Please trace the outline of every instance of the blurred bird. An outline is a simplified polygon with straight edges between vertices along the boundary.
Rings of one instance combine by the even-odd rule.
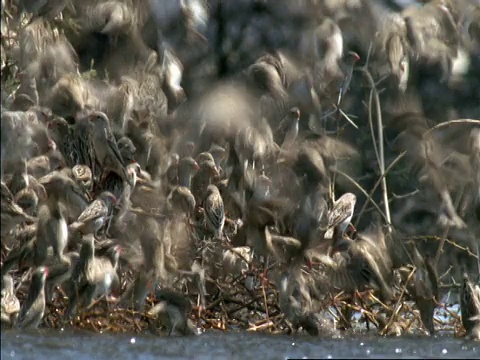
[[[20,8],[24,11],[32,13],[32,16],[27,25],[27,26],[37,19],[40,18],[44,18],[47,20],[52,20],[56,16],[61,13],[68,4],[68,0],[22,0],[20,3]]]
[[[35,252],[35,262],[36,266],[44,265],[47,259],[48,253],[48,249],[51,247],[57,260],[61,261],[63,257],[63,252],[67,244],[68,238],[68,229],[66,220],[64,216],[64,209],[60,202],[61,192],[66,190],[64,188],[64,178],[57,177],[52,179],[44,185],[48,188],[49,194],[47,202],[41,205],[38,211],[38,222],[36,235]]]
[[[2,276],[1,297],[1,321],[2,325],[5,324],[10,326],[14,324],[20,310],[20,303],[14,292],[14,286],[13,279],[10,274],[6,274]]]
[[[96,4],[87,7],[85,19],[85,28],[91,31],[114,37],[128,34],[134,25],[135,20],[134,15],[134,10],[125,3],[118,1],[107,1]]]
[[[215,185],[208,185],[207,190],[207,196],[204,202],[204,206],[206,222],[206,226],[208,230],[212,232],[215,238],[222,238],[222,236],[225,220],[225,214],[223,200],[220,193],[218,189]]]
[[[189,318],[190,313],[192,309],[192,306],[189,299],[183,295],[177,293],[166,289],[156,290],[155,297],[159,302],[149,310],[148,315],[155,318],[159,324],[164,326],[168,329],[169,335],[173,334],[176,331],[183,335],[196,335],[197,333],[196,329]]]
[[[112,287],[118,283],[118,276],[116,272],[120,253],[120,248],[117,244],[107,249],[103,257],[95,257],[94,238],[90,233],[83,241],[80,253],[80,257],[73,271],[68,292],[69,303],[66,315],[70,317],[74,315],[78,305],[83,304],[87,307],[91,305],[94,299],[98,296],[108,295]]]
[[[281,146],[282,149],[289,149],[294,143],[298,135],[299,129],[300,111],[297,107],[293,107],[295,108],[290,109],[289,113],[280,123],[277,129],[276,133],[277,137],[275,140],[277,144]]]
[[[348,51],[344,58],[344,62],[342,63],[343,75],[341,83],[339,87],[339,93],[336,105],[338,109],[339,108],[344,97],[350,86],[351,78],[352,80],[353,70],[355,65],[360,59],[359,55],[353,51]]]
[[[193,158],[189,157],[185,157],[180,160],[178,167],[178,185],[185,187],[189,189],[191,188],[192,178],[194,173],[197,172],[200,168],[197,162]]]
[[[28,215],[32,216],[36,216],[37,212],[37,207],[39,203],[39,199],[36,193],[33,189],[29,188],[24,188],[17,193],[14,198],[15,203],[21,207]]]
[[[1,231],[2,237],[10,232],[18,224],[25,222],[32,222],[35,220],[31,216],[24,212],[22,208],[15,203],[12,195],[2,180],[1,187]]]
[[[45,294],[45,282],[48,275],[48,269],[44,266],[39,267],[33,272],[30,287],[26,299],[22,305],[18,319],[17,326],[21,328],[37,328],[40,324],[43,318],[46,303]]]
[[[409,74],[409,50],[405,40],[400,34],[396,32],[392,32],[388,37],[386,43],[386,50],[391,73],[394,75],[398,82],[399,89],[405,92],[406,88]]]
[[[478,332],[480,311],[480,286],[472,282],[468,274],[464,273],[462,285],[460,293],[460,307],[461,313],[462,323],[466,331],[467,336],[477,337],[476,340],[479,340],[478,336]]]
[[[439,293],[438,284],[438,276],[429,258],[424,260],[418,251],[415,245],[413,243],[413,258],[416,269],[415,278],[415,300],[420,312],[420,316],[422,320],[424,327],[429,331],[430,335],[434,335],[434,323],[433,318],[436,305],[435,298],[438,300]]]
[[[183,186],[177,186],[171,191],[167,199],[167,207],[168,211],[174,215],[177,215],[190,217],[194,212],[196,204],[195,199],[191,192],[187,187]]]

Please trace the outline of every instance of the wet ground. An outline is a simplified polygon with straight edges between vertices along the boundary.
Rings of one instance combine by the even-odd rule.
[[[432,337],[420,336],[406,336],[395,338],[384,338],[362,335],[339,338],[332,338],[301,336],[285,336],[243,332],[234,333],[209,332],[197,337],[159,337],[147,335],[139,335],[98,334],[87,332],[54,331],[45,329],[32,331],[2,330],[1,339],[1,359],[30,359],[109,359],[113,360],[128,359],[244,359],[252,358],[261,359],[315,358],[480,358],[480,343],[444,335]]]

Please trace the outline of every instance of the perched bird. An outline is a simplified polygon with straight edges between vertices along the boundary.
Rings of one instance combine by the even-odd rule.
[[[472,282],[469,276],[465,273],[463,276],[463,280],[460,295],[460,304],[462,323],[466,331],[467,336],[475,337],[479,341],[480,307],[480,286]]]
[[[131,185],[131,180],[127,174],[123,159],[118,148],[118,146],[111,130],[109,120],[105,113],[95,111],[87,116],[92,127],[90,134],[96,160],[102,167],[102,172],[105,176],[110,171],[114,172]]]
[[[75,222],[69,225],[68,229],[73,232],[78,231],[82,234],[96,234],[107,223],[112,212],[113,206],[117,204],[117,198],[110,192],[104,191],[83,211]]]
[[[202,205],[205,198],[206,200],[207,188],[211,183],[213,178],[218,176],[219,174],[214,161],[210,160],[206,160],[201,164],[199,169],[192,179],[191,190],[195,198],[197,205]]]
[[[223,200],[220,193],[218,189],[215,185],[208,185],[207,190],[207,194],[206,198],[204,202],[204,206],[206,222],[206,226],[209,231],[211,231],[216,238],[221,238],[222,236],[225,220],[225,216],[224,205]]]
[[[86,165],[76,165],[72,167],[72,171],[73,177],[74,179],[84,192],[89,193],[93,190],[93,177],[91,169]]]
[[[36,269],[33,273],[30,287],[25,301],[22,305],[18,319],[17,326],[21,328],[35,328],[39,326],[43,318],[46,303],[45,294],[45,282],[48,275],[48,268],[41,266]]]
[[[341,238],[349,225],[354,213],[354,209],[356,201],[356,196],[351,193],[346,193],[336,200],[328,214],[328,225],[327,232],[325,235],[326,238],[330,238],[334,236]]]
[[[14,287],[13,278],[8,274],[2,275],[1,300],[1,322],[3,326],[3,324],[10,325],[14,324],[20,310],[20,303],[14,292]]]

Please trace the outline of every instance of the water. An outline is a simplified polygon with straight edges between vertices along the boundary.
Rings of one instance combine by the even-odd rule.
[[[95,334],[88,332],[65,332],[46,330],[38,330],[27,332],[10,331],[3,330],[1,336],[1,359],[54,359],[58,358],[79,360],[88,359],[108,359],[112,360],[131,359],[239,359],[258,358],[264,360],[268,359],[305,358],[466,358],[480,358],[480,344],[467,340],[444,336],[427,337],[423,336],[408,336],[393,338],[382,338],[375,336],[350,336],[346,338],[323,338],[319,337],[271,335],[243,332],[234,333],[208,332],[198,337],[161,337],[146,335]]]

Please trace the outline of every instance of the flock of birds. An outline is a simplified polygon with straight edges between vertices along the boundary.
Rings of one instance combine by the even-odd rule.
[[[340,291],[359,297],[371,289],[382,302],[390,303],[399,295],[398,281],[405,284],[409,298],[417,304],[424,327],[434,333],[434,311],[441,300],[438,277],[460,279],[460,301],[463,326],[469,336],[480,339],[480,295],[478,259],[480,224],[480,121],[470,120],[432,130],[432,125],[463,116],[480,119],[480,3],[472,1],[432,0],[402,8],[393,1],[316,1],[88,0],[2,0],[1,37],[1,164],[2,324],[24,328],[41,326],[48,302],[59,296],[69,301],[63,315],[68,321],[106,296],[109,305],[143,310],[147,294],[154,294],[155,304],[147,313],[172,333],[197,333],[189,317],[193,307],[188,295],[198,294],[201,312],[218,279],[234,279],[253,272],[258,282],[244,282],[247,287],[276,283],[279,307],[292,326],[316,334],[323,325],[315,310],[315,302]],[[417,235],[440,235],[436,244],[411,241]],[[395,172],[385,165],[403,161],[403,168]],[[16,295],[26,293],[21,304]]]

